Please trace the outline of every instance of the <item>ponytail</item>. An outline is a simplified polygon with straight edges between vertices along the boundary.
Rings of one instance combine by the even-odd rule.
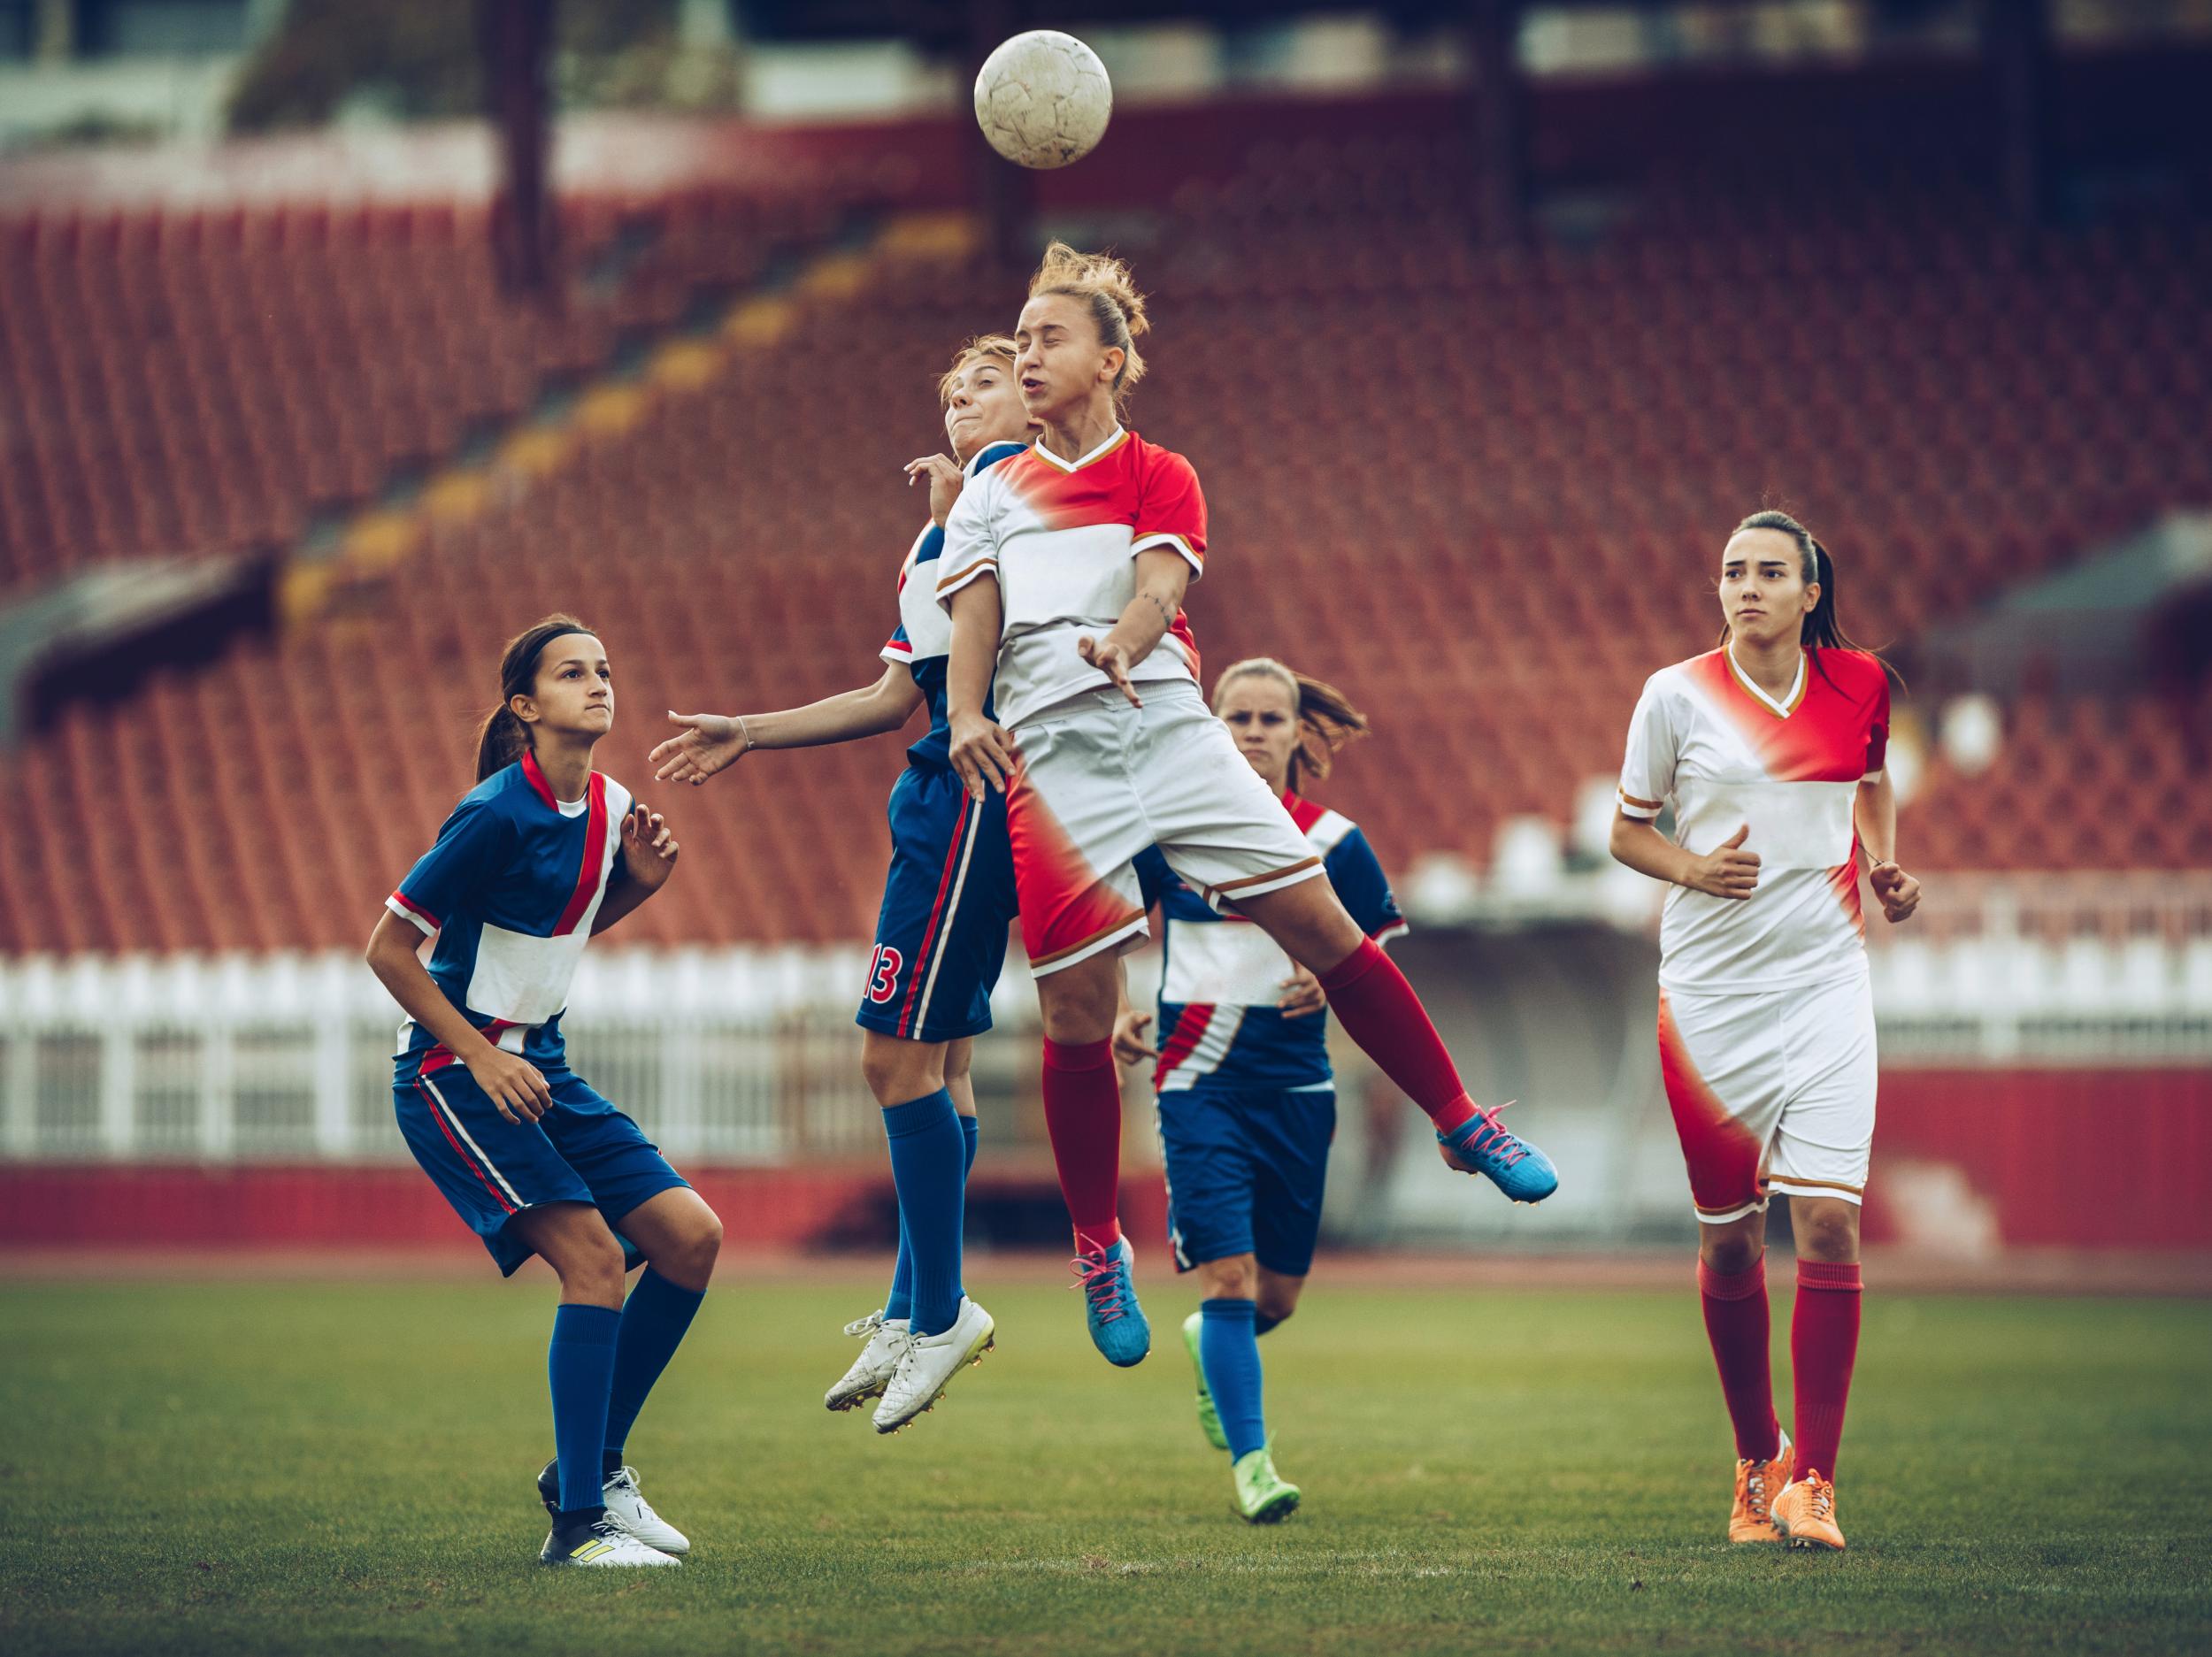
[[[1242,677],[1268,677],[1291,692],[1301,731],[1289,763],[1289,788],[1295,793],[1305,779],[1324,779],[1330,774],[1335,752],[1348,742],[1370,733],[1370,721],[1340,690],[1325,682],[1298,673],[1273,657],[1255,657],[1233,664],[1217,679],[1212,704],[1217,713],[1228,686]]]
[[[478,732],[476,779],[480,782],[516,762],[532,748],[527,726],[511,709],[512,698],[533,694],[540,657],[545,647],[557,638],[573,633],[595,635],[595,630],[572,616],[556,612],[507,641],[500,665],[501,701],[488,713]]]
[[[1836,565],[1831,553],[1802,524],[1786,513],[1769,509],[1750,515],[1736,526],[1736,533],[1753,529],[1774,530],[1789,536],[1797,545],[1801,559],[1801,577],[1807,585],[1818,584],[1819,595],[1812,610],[1804,617],[1801,629],[1801,645],[1810,651],[1815,667],[1829,678],[1820,653],[1832,648],[1871,656],[1901,687],[1902,678],[1880,653],[1857,644],[1842,630],[1838,615]],[[1725,644],[1730,634],[1724,625],[1721,641]]]

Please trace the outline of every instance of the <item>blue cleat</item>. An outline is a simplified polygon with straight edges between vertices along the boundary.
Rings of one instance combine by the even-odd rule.
[[[1070,1287],[1079,1287],[1084,1291],[1089,1334],[1101,1354],[1118,1367],[1131,1367],[1141,1362],[1150,1349],[1149,1324],[1135,1296],[1131,1277],[1133,1251],[1125,1237],[1110,1248],[1081,1253],[1070,1263],[1078,1281]]]
[[[1544,1153],[1499,1125],[1496,1114],[1507,1106],[1486,1109],[1479,1108],[1474,1116],[1448,1135],[1440,1132],[1437,1137],[1453,1164],[1467,1172],[1485,1175],[1513,1201],[1534,1204],[1555,1193],[1560,1181],[1555,1166]]]

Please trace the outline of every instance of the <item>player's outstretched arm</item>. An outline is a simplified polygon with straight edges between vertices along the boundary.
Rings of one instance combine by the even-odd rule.
[[[423,938],[417,927],[387,910],[380,918],[366,951],[366,963],[409,1016],[429,1032],[463,1063],[503,1115],[516,1124],[537,1120],[553,1103],[543,1075],[527,1061],[491,1044],[451,1002],[430,976],[418,952]]]
[[[1860,841],[1869,862],[1868,881],[1889,923],[1897,924],[1912,917],[1921,899],[1921,884],[1900,867],[1895,859],[1896,804],[1893,786],[1886,773],[1859,785],[1855,802],[1855,820]]]
[[[947,688],[950,763],[972,798],[982,799],[987,787],[1005,792],[1015,770],[1014,737],[983,713],[995,667],[1004,615],[996,578],[972,579],[952,594],[949,605],[953,633],[948,657]]]
[[[1191,573],[1190,565],[1179,551],[1166,548],[1150,548],[1135,555],[1136,595],[1102,641],[1086,635],[1078,640],[1077,649],[1083,661],[1099,669],[1133,705],[1142,705],[1129,674],[1156,649],[1179,613]]]
[[[1118,1010],[1112,1035],[1112,1055],[1120,1064],[1133,1065],[1143,1062],[1157,1062],[1160,1055],[1147,1039],[1146,1032],[1154,1020],[1152,1014],[1136,1009],[1130,1001],[1125,965],[1118,961]]]
[[[700,785],[755,748],[785,748],[831,745],[900,729],[924,702],[910,671],[895,662],[872,686],[841,693],[796,709],[769,713],[732,715],[668,714],[682,732],[657,746],[648,756],[657,781]]]
[[[1760,859],[1758,854],[1743,848],[1749,830],[1746,825],[1712,852],[1701,857],[1665,839],[1650,821],[1618,812],[1610,832],[1609,849],[1615,859],[1647,876],[1732,901],[1747,901],[1756,888]]]
[[[595,918],[591,934],[595,937],[610,929],[659,890],[672,871],[680,849],[664,817],[641,803],[634,803],[623,820],[621,831],[622,860],[619,878],[609,886]]]

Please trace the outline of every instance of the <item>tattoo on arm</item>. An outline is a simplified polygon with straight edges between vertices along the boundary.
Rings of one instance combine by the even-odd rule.
[[[1174,611],[1165,600],[1156,594],[1148,592],[1142,595],[1155,606],[1161,618],[1164,627],[1171,628],[1174,621]]]

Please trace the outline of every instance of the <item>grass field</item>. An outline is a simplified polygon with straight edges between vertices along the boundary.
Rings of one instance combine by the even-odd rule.
[[[0,1285],[0,1645],[12,1653],[81,1651],[929,1652],[1971,1651],[2212,1649],[2205,1556],[2212,1537],[2212,1311],[2203,1302],[1870,1298],[1839,1498],[1850,1552],[1820,1556],[1724,1544],[1731,1451],[1691,1294],[1384,1293],[1317,1285],[1306,1312],[1264,1343],[1279,1464],[1306,1488],[1306,1507],[1285,1526],[1252,1530],[1229,1516],[1225,1462],[1197,1434],[1176,1324],[1188,1296],[1152,1273],[1156,1352],[1134,1372],[1111,1372],[1089,1352],[1075,1303],[1032,1268],[1000,1264],[971,1280],[1000,1320],[1001,1348],[914,1429],[891,1440],[818,1404],[851,1352],[837,1325],[872,1304],[873,1281],[721,1287],[631,1441],[649,1497],[695,1539],[693,1562],[666,1573],[549,1573],[533,1562],[544,1527],[530,1483],[547,1450],[545,1285],[54,1284]],[[1777,1305],[1778,1362],[1786,1364],[1786,1293]]]

